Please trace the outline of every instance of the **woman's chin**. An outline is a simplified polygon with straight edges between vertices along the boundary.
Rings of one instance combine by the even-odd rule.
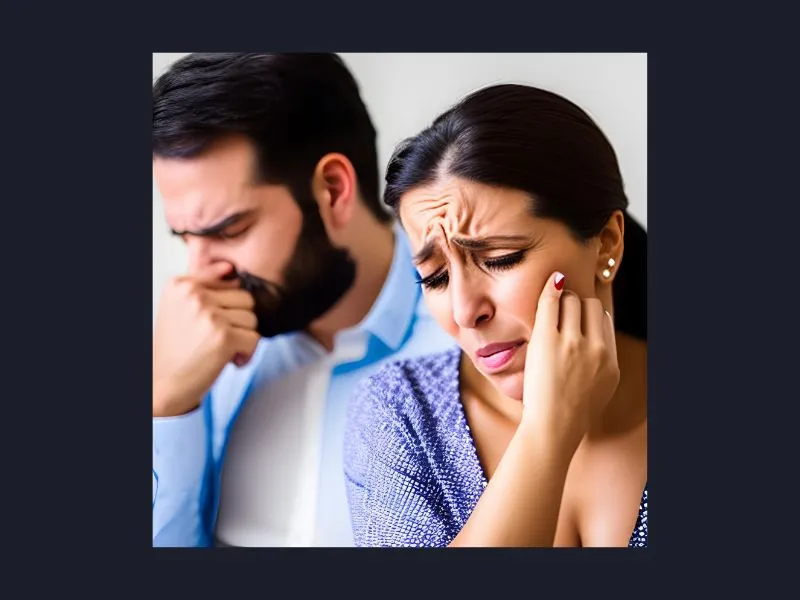
[[[490,380],[496,389],[504,395],[514,400],[521,402],[523,398],[523,372],[511,374],[498,374],[489,376]]]

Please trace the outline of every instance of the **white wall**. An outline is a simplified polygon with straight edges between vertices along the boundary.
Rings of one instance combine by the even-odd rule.
[[[601,127],[616,150],[630,203],[630,212],[647,228],[647,54],[405,54],[343,53],[342,56],[360,85],[363,97],[378,132],[378,154],[383,169],[396,143],[428,125],[433,118],[466,94],[486,85],[498,83],[524,83],[551,90],[568,98],[583,108]],[[162,213],[161,201],[154,181],[153,196],[153,302],[154,316],[164,281],[184,269],[186,257],[181,243],[170,238]],[[155,80],[182,53],[153,54],[153,75]]]

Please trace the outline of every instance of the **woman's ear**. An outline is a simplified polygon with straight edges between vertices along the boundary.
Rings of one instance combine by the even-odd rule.
[[[333,230],[344,228],[350,221],[356,204],[357,178],[354,167],[347,157],[339,153],[330,153],[321,158],[315,169],[312,181],[312,189],[320,210],[320,214],[327,227]]]
[[[600,246],[596,268],[598,281],[611,284],[621,263],[624,249],[624,213],[617,209],[609,218],[599,235]]]

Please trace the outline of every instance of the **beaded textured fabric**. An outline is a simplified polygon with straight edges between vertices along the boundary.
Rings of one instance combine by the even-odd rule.
[[[362,383],[350,404],[345,442],[345,477],[356,546],[401,547],[446,547],[465,524],[487,484],[460,401],[459,386],[460,348],[455,348],[427,356],[389,363]],[[645,486],[636,523],[628,547],[647,547],[647,490]]]

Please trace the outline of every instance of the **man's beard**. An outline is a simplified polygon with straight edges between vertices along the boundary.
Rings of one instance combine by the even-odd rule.
[[[356,266],[348,251],[331,245],[316,204],[312,199],[309,208],[303,208],[303,226],[292,255],[283,273],[284,285],[268,281],[245,271],[237,271],[235,275],[241,286],[252,294],[255,301],[254,312],[258,320],[257,331],[263,337],[271,337],[286,333],[302,330],[332,308],[350,288],[355,280]]]

